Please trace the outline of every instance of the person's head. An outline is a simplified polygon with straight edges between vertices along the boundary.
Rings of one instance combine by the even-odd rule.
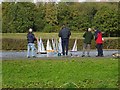
[[[63,24],[62,27],[62,29],[65,28],[65,24]]]
[[[98,30],[95,28],[93,28],[93,31],[96,32]]]
[[[62,27],[65,27],[65,24],[63,24]]]
[[[88,28],[88,32],[91,32],[93,30],[90,28]]]
[[[33,30],[32,29],[31,27],[29,30],[29,31],[31,34]]]

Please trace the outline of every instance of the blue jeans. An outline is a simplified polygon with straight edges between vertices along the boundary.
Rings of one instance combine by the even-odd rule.
[[[101,44],[97,44],[96,48],[97,46],[98,56],[103,56],[103,45]]]
[[[35,52],[34,52],[36,48],[35,49],[35,44],[33,43],[28,43],[27,50],[27,57],[30,57],[31,54],[32,57],[35,56]]]

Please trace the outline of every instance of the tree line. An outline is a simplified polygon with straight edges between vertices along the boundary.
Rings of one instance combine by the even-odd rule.
[[[21,33],[28,32],[28,30],[30,27],[34,29],[34,31],[39,32],[46,32],[50,33],[53,32],[57,32],[60,30],[62,25],[65,24],[69,27],[72,32],[82,32],[86,30],[86,29],[90,27],[92,28],[96,28],[100,30],[105,33],[106,36],[116,36],[120,35],[119,33],[118,26],[119,21],[118,18],[119,13],[118,12],[118,7],[119,3],[117,2],[86,2],[82,3],[74,2],[60,2],[57,4],[53,2],[46,3],[42,2],[38,3],[26,2],[16,2],[18,3],[10,2],[3,2],[2,5],[2,32],[5,33]]]

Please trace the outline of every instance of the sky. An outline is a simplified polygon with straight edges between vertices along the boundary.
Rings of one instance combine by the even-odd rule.
[[[0,0],[1,3],[3,1],[1,0]]]

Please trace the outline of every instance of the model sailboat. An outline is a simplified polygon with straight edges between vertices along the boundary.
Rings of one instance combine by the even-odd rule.
[[[62,45],[61,38],[59,38],[58,49],[58,53],[60,53],[61,55],[62,51]]]
[[[46,54],[48,52],[46,52],[41,38],[40,37],[40,41],[38,41],[38,53],[42,54]]]
[[[56,51],[57,51],[56,48],[55,38],[54,40],[52,37],[52,42],[53,50]]]
[[[55,41],[56,52],[58,52],[58,40],[56,38]]]
[[[48,38],[47,42],[46,51],[49,52],[53,52],[54,50],[53,51],[49,40]]]
[[[74,43],[74,45],[71,51],[74,52],[78,51],[77,50],[77,38]]]

